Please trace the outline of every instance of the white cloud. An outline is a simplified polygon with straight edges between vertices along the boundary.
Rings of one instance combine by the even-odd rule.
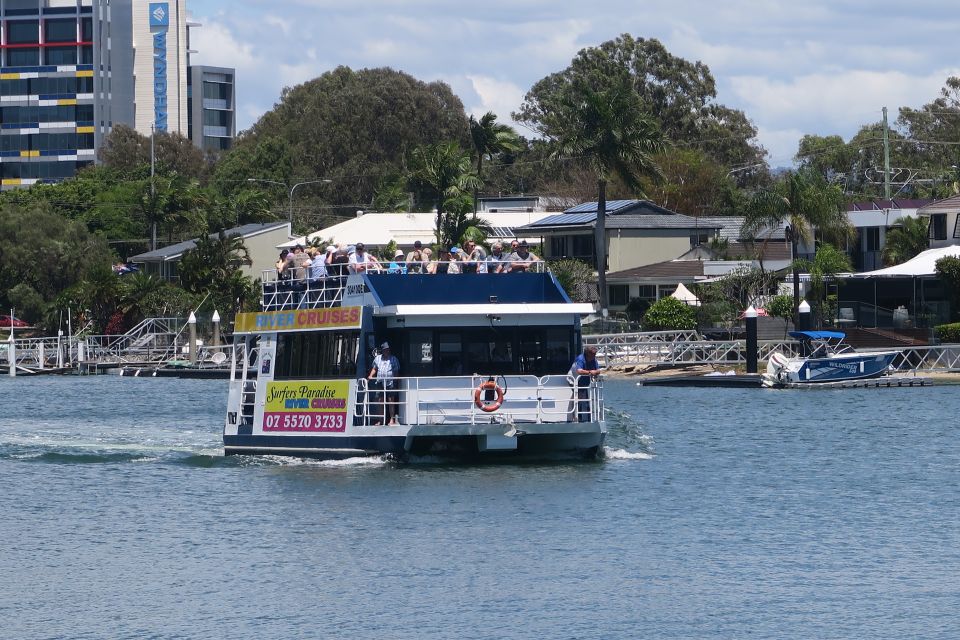
[[[191,8],[205,26],[193,32],[196,63],[237,67],[239,127],[245,128],[278,100],[282,87],[297,84],[342,64],[352,67],[389,66],[421,79],[447,81],[472,113],[495,112],[504,123],[533,83],[548,74],[563,69],[580,49],[628,33],[641,38],[659,38],[673,55],[706,63],[717,80],[718,102],[743,110],[759,129],[761,143],[770,150],[773,162],[789,162],[803,133],[853,135],[860,126],[879,120],[881,106],[888,106],[894,118],[899,106],[918,106],[934,99],[947,76],[959,73],[943,63],[955,59],[955,35],[960,28],[960,13],[943,11],[943,0],[858,0],[790,2],[786,0],[647,0],[639,5],[635,0],[491,0],[483,5],[435,0],[373,0],[361,3],[338,0],[233,0],[225,10],[222,0],[191,0]]]
[[[234,35],[227,26],[212,19],[202,21],[203,26],[191,30],[191,47],[201,52],[197,58],[203,65],[232,67],[245,69],[254,66],[257,62],[252,45],[247,43],[241,43]]]
[[[512,82],[500,80],[488,76],[472,75],[466,76],[480,100],[479,104],[468,107],[467,111],[478,118],[489,111],[495,112],[501,122],[510,122],[510,113],[518,108],[522,101],[525,91]]]

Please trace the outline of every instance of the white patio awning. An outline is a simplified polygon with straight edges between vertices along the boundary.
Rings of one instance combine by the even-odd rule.
[[[853,277],[858,278],[885,277],[911,277],[932,276],[936,274],[935,263],[943,257],[960,257],[960,244],[923,251],[912,259],[900,264],[873,271],[854,274]]]
[[[681,283],[679,283],[676,290],[671,295],[671,297],[675,298],[691,306],[700,306],[700,301],[692,292]]]

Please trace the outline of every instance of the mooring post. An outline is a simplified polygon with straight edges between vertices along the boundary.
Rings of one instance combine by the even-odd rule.
[[[189,331],[189,359],[191,364],[196,364],[197,360],[197,333],[196,322],[197,322],[195,314],[191,312],[188,319]]]
[[[11,378],[16,376],[16,352],[15,341],[11,322],[11,330],[8,339],[8,358],[9,370],[8,374]]]
[[[755,308],[751,304],[744,313],[746,328],[746,365],[748,374],[754,374],[758,373],[758,337],[757,318],[758,314]]]
[[[797,331],[807,331],[811,330],[811,308],[809,304],[806,300],[803,300],[798,307],[798,322]],[[809,355],[807,346],[809,342],[805,341],[801,341],[800,348],[800,354],[803,358]]]
[[[214,347],[220,346],[221,339],[220,332],[220,322],[221,318],[217,310],[215,310],[212,317],[213,329],[212,343]]]

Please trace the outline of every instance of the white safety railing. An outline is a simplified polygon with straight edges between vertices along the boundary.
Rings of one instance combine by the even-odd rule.
[[[730,340],[721,341],[676,339],[669,341],[643,340],[607,344],[598,348],[598,358],[604,366],[635,365],[661,366],[690,365],[733,365],[746,363],[746,341]],[[766,360],[772,352],[777,351],[791,357],[799,355],[799,343],[795,341],[758,341],[758,359]]]
[[[932,346],[920,347],[898,348],[899,353],[894,359],[891,366],[900,371],[909,371],[920,372],[924,371],[937,372],[960,371],[960,344],[947,344]]]
[[[385,388],[381,381],[358,379],[358,394],[354,421],[366,425],[388,424],[394,417],[397,423],[411,425],[548,423],[599,422],[603,415],[603,377],[580,377],[580,385],[576,387],[574,378],[564,375],[538,377],[521,375],[498,376],[494,378],[495,388],[482,388],[490,380],[490,376],[475,375],[471,376],[400,378],[392,380],[393,385]],[[494,409],[486,412],[482,407],[492,408],[497,403],[501,403]]]
[[[341,266],[337,264],[336,271],[328,270],[332,275],[311,278],[309,267],[299,268],[288,268],[281,274],[275,269],[264,270],[261,274],[261,305],[264,310],[310,309],[336,306],[342,301],[347,275],[357,273],[410,275],[414,274],[445,275],[453,276],[463,273],[497,273],[488,263],[463,261],[434,262],[418,262],[393,261],[384,263],[343,266],[340,276]],[[501,263],[510,268],[500,273],[524,272],[535,273],[549,272],[546,262],[541,261],[527,262]]]

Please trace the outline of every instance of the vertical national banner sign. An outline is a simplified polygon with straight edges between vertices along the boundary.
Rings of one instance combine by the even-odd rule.
[[[169,27],[169,4],[165,2],[149,4],[149,23],[153,39],[154,79],[154,89],[155,131],[167,131],[167,34]]]

